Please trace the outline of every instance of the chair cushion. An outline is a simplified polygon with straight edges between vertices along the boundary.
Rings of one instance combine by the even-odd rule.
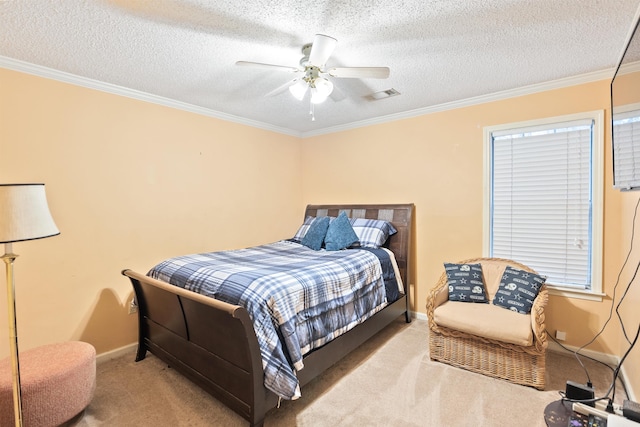
[[[437,325],[462,332],[508,343],[524,346],[531,346],[533,342],[533,332],[531,326],[531,315],[518,313],[490,304],[471,304],[453,301],[447,301],[434,310],[434,321]]]

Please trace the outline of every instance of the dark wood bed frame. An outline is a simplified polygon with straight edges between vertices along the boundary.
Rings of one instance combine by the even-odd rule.
[[[144,360],[147,350],[184,375],[255,426],[261,426],[268,411],[277,405],[278,397],[263,386],[264,376],[258,342],[248,313],[243,307],[229,304],[156,280],[130,270],[123,270],[122,274],[130,278],[134,289],[139,311],[139,338],[136,361]],[[399,231],[384,245],[394,252],[405,288],[405,294],[363,323],[304,357],[304,368],[297,373],[301,388],[403,314],[410,323],[410,274],[413,204],[393,204],[389,205],[308,205],[304,216],[336,216],[344,209],[350,217],[389,220]]]

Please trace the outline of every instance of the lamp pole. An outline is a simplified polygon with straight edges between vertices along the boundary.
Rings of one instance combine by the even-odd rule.
[[[13,270],[13,265],[17,255],[13,253],[12,243],[23,241],[46,238],[60,234],[49,211],[45,193],[44,184],[0,184],[0,243],[5,243],[5,254],[1,257],[6,265],[7,297],[12,367],[13,396],[15,420],[16,427],[22,427],[23,421],[17,330],[15,295],[15,284]]]
[[[5,262],[6,266],[7,298],[9,322],[10,334],[10,346],[12,361],[14,417],[16,427],[22,427],[22,408],[20,379],[18,346],[15,298],[15,285],[13,273],[13,264],[17,256],[12,250],[12,243],[5,243],[5,254],[0,258]]]

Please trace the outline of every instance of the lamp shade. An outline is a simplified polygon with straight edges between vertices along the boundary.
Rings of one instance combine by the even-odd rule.
[[[7,243],[44,238],[54,236],[60,233],[54,222],[49,210],[46,198],[44,184],[0,184],[0,243]]]
[[[306,92],[308,87],[308,83],[304,80],[301,79],[295,84],[289,87],[289,90],[294,97],[300,101],[304,98]]]
[[[319,77],[314,80],[312,90],[311,103],[318,104],[324,102],[327,98],[333,91],[333,84],[327,79]]]

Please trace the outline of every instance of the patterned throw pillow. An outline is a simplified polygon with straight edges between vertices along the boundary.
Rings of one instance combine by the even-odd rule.
[[[481,264],[464,264],[444,263],[449,289],[449,300],[453,301],[483,303],[488,303],[485,288]]]
[[[350,246],[358,241],[358,237],[355,233],[345,212],[341,212],[339,216],[331,221],[324,239],[326,250],[331,251],[341,250]]]
[[[493,304],[522,314],[529,314],[532,308],[533,302],[542,286],[546,282],[546,277],[508,266],[507,266],[503,275],[497,292],[493,300]]]
[[[352,218],[350,221],[354,231],[358,237],[361,247],[379,248],[385,243],[389,236],[395,234],[397,231],[391,223],[387,221],[371,219],[357,218]]]
[[[308,230],[302,239],[301,244],[310,248],[314,250],[320,250],[326,234],[327,230],[329,226],[329,217],[320,217],[312,222]]]

